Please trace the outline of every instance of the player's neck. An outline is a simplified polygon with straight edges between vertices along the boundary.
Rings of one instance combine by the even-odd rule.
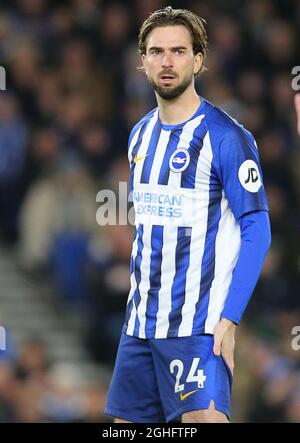
[[[157,99],[159,110],[160,119],[163,124],[174,125],[182,123],[190,119],[195,113],[200,105],[201,101],[194,88],[192,89],[188,89],[182,94],[174,100],[165,100],[158,96],[157,95]]]

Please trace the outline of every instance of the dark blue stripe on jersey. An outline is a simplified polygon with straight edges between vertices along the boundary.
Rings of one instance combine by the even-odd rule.
[[[201,271],[200,292],[198,301],[196,305],[196,311],[193,322],[193,331],[201,328],[205,326],[205,321],[207,317],[210,289],[215,273],[215,245],[221,213],[221,208],[222,190],[211,190],[212,175],[211,174],[209,198],[208,214],[207,227],[203,257],[201,267]]]
[[[128,143],[128,147],[129,147],[136,133],[141,127],[144,123],[150,120],[154,113],[155,113],[156,109],[153,109],[140,120],[132,129],[130,133]]]
[[[191,142],[188,150],[190,154],[190,162],[187,168],[182,172],[181,177],[181,187],[186,188],[195,189],[195,180],[199,156],[203,145],[203,140],[205,135],[207,131],[206,125],[200,125],[195,128]]]
[[[148,292],[147,306],[146,313],[146,323],[145,327],[146,331],[150,330],[154,332],[157,318],[158,306],[158,293],[161,287],[161,268],[162,258],[163,236],[164,226],[153,225],[151,235],[151,246],[150,269],[150,288]],[[146,336],[147,338],[147,331]]]
[[[158,184],[163,185],[167,185],[168,183],[170,170],[169,163],[170,158],[174,151],[177,149],[180,137],[182,132],[182,128],[172,131],[171,132],[165,155],[162,164],[159,176],[158,183]]]
[[[138,248],[137,249],[137,253],[136,257],[135,262],[134,272],[137,286],[134,292],[133,297],[134,303],[137,311],[141,298],[139,290],[139,286],[141,281],[141,264],[142,260],[143,242],[142,238],[143,236],[143,225],[140,224],[138,227],[137,236],[138,236],[137,243]],[[136,316],[134,329],[134,333],[138,335],[140,323],[137,314]]]
[[[182,320],[182,309],[185,299],[186,276],[190,261],[190,252],[191,232],[192,234],[191,228],[180,227],[178,228],[175,260],[176,262],[176,270],[171,292],[172,294],[172,308],[169,317],[169,324],[168,337],[174,337],[178,336],[178,330]]]
[[[149,180],[153,163],[157,146],[159,139],[161,131],[161,125],[159,119],[157,119],[157,120],[152,131],[147,151],[147,155],[144,160],[140,183],[149,183]]]
[[[130,264],[130,275],[131,275],[134,269],[133,267],[134,265],[134,259],[133,255],[131,255]],[[133,239],[132,243],[134,244],[135,240],[136,240],[137,232],[136,226],[134,224],[133,231]]]
[[[147,114],[135,125],[130,133],[128,143],[128,149],[130,145],[132,141],[132,140],[137,132],[145,123],[146,121],[146,125],[148,123],[154,114],[157,110],[157,108],[156,108],[152,110]]]
[[[126,317],[125,324],[128,325],[128,324],[133,306],[133,300],[136,306],[136,300],[134,300],[136,293],[137,293],[139,297],[139,285],[141,281],[141,270],[142,252],[143,246],[141,238],[143,230],[143,226],[139,225],[138,229],[134,228],[135,233],[135,237],[138,236],[138,240],[136,257],[132,259],[133,266],[132,267],[132,271],[134,275],[136,282],[136,288],[129,303],[128,303],[126,311]]]
[[[144,135],[146,129],[152,116],[152,114],[142,125],[139,133],[138,138],[134,146],[133,146],[131,158],[130,163],[130,192],[134,191],[133,190],[133,182],[134,174],[135,164],[133,160],[139,149]]]
[[[131,313],[133,306],[133,296],[129,302],[128,302],[126,310],[125,323],[127,325],[130,318]],[[135,259],[132,254],[131,256],[130,263],[130,276],[134,272],[135,260]],[[137,235],[137,231],[136,226],[134,226],[133,235],[133,244],[135,240]]]

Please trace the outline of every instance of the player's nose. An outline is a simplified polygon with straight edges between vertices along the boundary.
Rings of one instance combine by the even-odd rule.
[[[173,66],[173,58],[171,53],[166,52],[163,57],[162,62],[162,67],[165,68],[169,68]]]

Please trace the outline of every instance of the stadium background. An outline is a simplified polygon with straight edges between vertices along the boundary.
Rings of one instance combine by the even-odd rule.
[[[292,328],[300,324],[300,213],[300,153],[293,104],[292,67],[300,64],[299,44],[300,4],[298,0],[232,0],[188,1],[135,0],[121,1],[81,0],[60,1],[42,0],[0,0],[0,65],[6,68],[8,90],[0,92],[0,325],[6,329],[7,350],[0,352],[0,422],[108,422],[102,412],[124,314],[129,282],[128,266],[131,248],[131,226],[101,227],[96,222],[96,193],[102,189],[118,190],[119,181],[128,181],[127,138],[132,125],[155,105],[154,96],[141,73],[137,72],[137,31],[143,20],[154,10],[169,5],[191,9],[206,19],[210,46],[207,71],[197,82],[198,92],[227,111],[252,131],[258,142],[272,221],[273,242],[259,282],[237,335],[236,372],[233,400],[233,422],[300,422],[300,351],[292,348]]]

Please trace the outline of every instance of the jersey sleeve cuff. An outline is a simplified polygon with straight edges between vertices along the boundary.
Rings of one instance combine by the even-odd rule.
[[[239,325],[240,321],[240,318],[236,316],[228,314],[227,314],[225,310],[224,310],[222,314],[221,313],[221,318],[226,318],[228,320],[232,321],[236,326]]]

